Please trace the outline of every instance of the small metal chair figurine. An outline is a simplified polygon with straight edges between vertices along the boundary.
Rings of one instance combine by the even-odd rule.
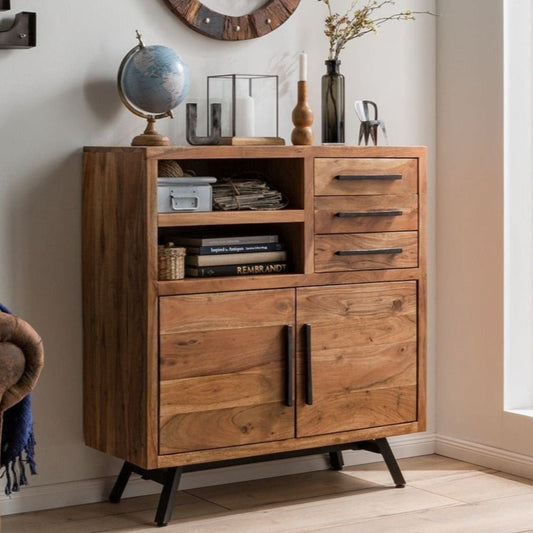
[[[364,137],[365,145],[368,145],[369,136],[375,145],[377,145],[378,128],[381,128],[386,144],[388,143],[384,121],[378,119],[378,111],[377,106],[374,102],[366,100],[359,100],[354,103],[356,113],[361,122],[359,133],[358,143],[360,146]],[[370,111],[369,107],[373,107],[374,115],[373,119],[370,118]]]

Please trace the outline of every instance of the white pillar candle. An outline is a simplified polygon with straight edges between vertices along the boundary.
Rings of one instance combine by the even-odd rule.
[[[307,81],[307,54],[303,52],[299,54],[299,80],[302,81]]]
[[[235,135],[238,137],[253,137],[255,134],[255,112],[254,99],[250,96],[239,98],[236,99],[235,120]]]

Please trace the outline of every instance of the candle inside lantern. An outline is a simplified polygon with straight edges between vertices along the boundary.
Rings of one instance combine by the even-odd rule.
[[[236,98],[235,119],[235,135],[238,137],[253,137],[255,133],[255,112],[254,99],[250,96]]]
[[[302,81],[307,81],[307,54],[303,52],[299,54],[299,80]]]

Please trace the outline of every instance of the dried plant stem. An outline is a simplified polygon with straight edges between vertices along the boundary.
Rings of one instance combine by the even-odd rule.
[[[325,19],[325,27],[324,32],[329,40],[329,50],[328,59],[334,60],[339,58],[340,53],[349,41],[372,32],[376,33],[378,26],[388,21],[395,20],[411,20],[415,18],[414,16],[420,14],[433,14],[428,11],[404,11],[387,16],[373,18],[373,13],[387,5],[395,5],[395,0],[367,0],[367,3],[357,8],[358,0],[354,0],[349,8],[344,15],[332,11],[331,0],[318,0],[325,3],[328,10],[328,14]]]

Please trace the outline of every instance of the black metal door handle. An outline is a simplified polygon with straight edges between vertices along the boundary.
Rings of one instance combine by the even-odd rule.
[[[311,324],[304,324],[305,346],[305,402],[308,406],[313,404],[313,394],[312,371],[312,366],[311,343]]]
[[[286,339],[286,402],[285,402],[288,407],[293,407],[294,387],[294,350],[293,329],[293,325],[285,325]]]
[[[335,252],[335,255],[344,256],[366,255],[389,254],[399,254],[403,252],[403,249],[398,247],[398,248],[371,249],[353,250],[340,250]]]
[[[403,215],[403,211],[399,210],[384,210],[380,211],[374,211],[352,212],[339,212],[334,215],[337,217],[343,218],[360,217],[366,217],[389,216],[399,216]]]
[[[372,175],[362,174],[358,174],[356,175],[338,175],[333,178],[342,181],[349,181],[372,180],[382,180],[387,181],[398,180],[402,179],[402,174],[385,174],[381,175],[375,174],[376,175],[370,174]]]

